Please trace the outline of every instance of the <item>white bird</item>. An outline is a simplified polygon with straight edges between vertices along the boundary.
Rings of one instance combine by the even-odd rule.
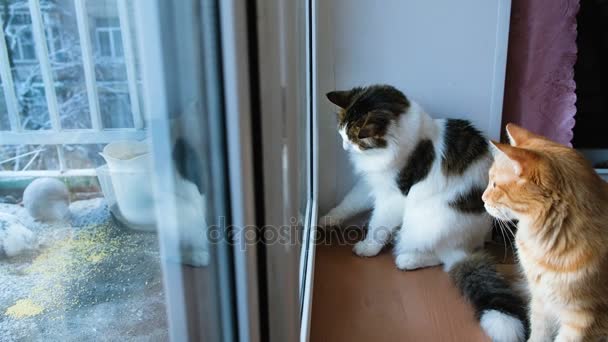
[[[36,179],[26,187],[23,196],[23,203],[28,212],[35,220],[44,221],[56,221],[64,219],[69,211],[69,192],[67,186],[58,179],[45,177]]]
[[[20,254],[23,252],[34,249],[38,246],[36,240],[34,233],[23,225],[16,216],[5,213],[0,213],[0,257],[5,256],[12,257]]]

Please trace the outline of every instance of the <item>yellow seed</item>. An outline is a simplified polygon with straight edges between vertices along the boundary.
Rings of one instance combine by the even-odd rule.
[[[18,318],[23,318],[35,316],[43,312],[44,308],[29,299],[19,299],[14,305],[10,307],[6,310],[5,315],[10,317],[20,319]]]

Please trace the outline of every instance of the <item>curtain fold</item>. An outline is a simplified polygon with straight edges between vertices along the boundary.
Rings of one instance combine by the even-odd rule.
[[[579,7],[579,0],[512,0],[506,79],[503,112],[503,132],[505,123],[513,122],[537,133],[564,144],[570,144],[573,135],[572,130],[575,124],[576,102],[574,74],[574,66],[577,54],[576,35],[577,15]]]

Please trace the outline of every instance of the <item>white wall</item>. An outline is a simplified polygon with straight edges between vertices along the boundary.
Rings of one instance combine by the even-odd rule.
[[[324,97],[327,91],[375,83],[386,83],[396,86],[412,99],[418,102],[436,118],[455,117],[468,119],[494,139],[499,136],[502,105],[510,7],[510,0],[316,0],[316,33],[317,99],[316,105],[319,125],[319,190],[320,210],[323,214],[344,195],[353,180],[351,168],[343,152],[336,132],[335,109]]]

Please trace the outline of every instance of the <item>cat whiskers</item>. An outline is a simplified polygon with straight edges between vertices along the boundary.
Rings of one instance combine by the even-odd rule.
[[[510,237],[511,237],[515,238],[515,234],[510,226],[512,224],[511,221],[501,219],[497,218],[494,218],[497,224],[500,229],[503,236],[503,239],[507,240],[510,246],[512,251],[515,251],[515,247]],[[500,213],[502,217],[506,217],[503,212],[498,209],[497,207],[497,209]],[[505,242],[505,257],[504,257],[506,260],[506,250],[507,246]],[[505,235],[506,232],[506,237]]]
[[[505,235],[504,230],[500,224],[502,223],[497,219],[493,219],[497,222],[497,224],[500,229],[499,229],[503,238],[503,241],[506,241],[507,239]],[[504,263],[506,261],[507,255],[507,247],[505,243],[504,247],[503,260]]]
[[[513,232],[513,228],[517,228],[514,224],[512,220],[502,220],[505,226],[511,234],[515,240],[515,233]],[[502,217],[509,217],[505,211],[500,208],[498,208],[498,210]]]

